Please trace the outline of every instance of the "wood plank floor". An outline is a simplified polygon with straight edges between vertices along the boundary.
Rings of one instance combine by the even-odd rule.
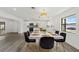
[[[5,38],[6,39],[0,40],[0,52],[79,52],[79,50],[76,49],[67,43],[66,42],[64,43],[57,43],[55,42],[54,48],[50,49],[42,49],[38,44],[34,43],[29,43],[25,42],[24,37],[24,35],[23,34],[9,33],[5,35],[7,37]]]

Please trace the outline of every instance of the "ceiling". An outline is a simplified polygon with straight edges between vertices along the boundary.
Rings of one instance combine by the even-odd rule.
[[[43,9],[45,9],[48,15],[47,17],[53,17],[58,14],[61,13],[66,10],[70,8],[68,7],[36,7],[32,9],[31,7],[1,7],[0,9],[8,13],[23,19],[32,18],[39,18],[40,16],[40,11]]]

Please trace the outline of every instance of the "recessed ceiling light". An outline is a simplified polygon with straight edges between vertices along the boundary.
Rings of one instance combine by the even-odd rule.
[[[13,11],[16,11],[16,8],[13,8]]]

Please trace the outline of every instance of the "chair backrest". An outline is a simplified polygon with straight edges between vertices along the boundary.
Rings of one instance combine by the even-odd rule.
[[[60,33],[60,35],[64,37],[64,42],[66,39],[66,33]]]
[[[28,35],[27,34],[27,32],[24,32],[24,36]]]
[[[33,32],[33,28],[31,26],[29,29],[30,32]]]
[[[28,31],[27,30],[27,35],[30,36],[30,32]]]
[[[56,34],[59,34],[59,31],[55,31]]]
[[[42,48],[49,49],[53,48],[54,44],[54,38],[52,37],[42,37],[40,40],[40,45]]]
[[[28,31],[23,33],[25,34],[24,35],[30,36],[30,32]]]
[[[29,37],[27,33],[28,32],[24,32],[25,41],[28,42],[29,41]]]

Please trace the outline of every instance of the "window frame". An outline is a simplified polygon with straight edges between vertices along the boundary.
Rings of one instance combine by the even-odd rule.
[[[61,31],[68,32],[70,32],[65,30],[67,30],[66,27],[68,25],[70,25],[66,23],[66,18],[72,16],[76,15],[77,14],[74,14],[61,18]],[[64,24],[63,22],[64,19]],[[77,24],[77,23],[76,22],[76,24]],[[76,25],[75,24],[75,26],[76,26]]]

